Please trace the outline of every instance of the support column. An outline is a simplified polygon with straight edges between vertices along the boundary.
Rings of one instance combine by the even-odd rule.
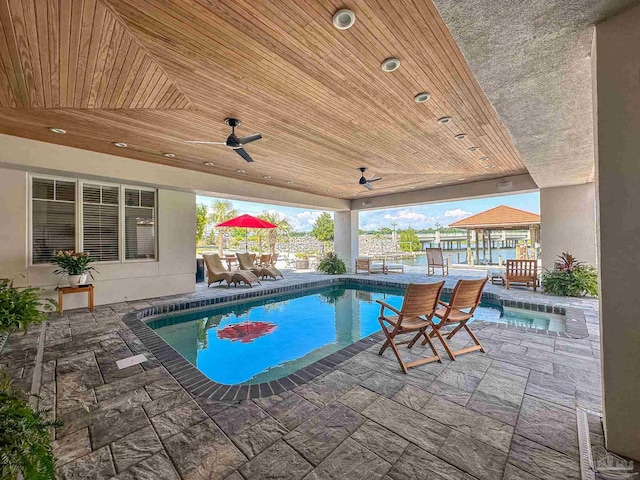
[[[337,254],[345,260],[348,272],[353,272],[355,259],[358,255],[359,218],[358,211],[340,211],[334,213],[334,249]]]
[[[596,138],[596,169],[598,204],[598,250],[600,270],[600,314],[603,404],[606,447],[615,453],[640,461],[640,382],[638,376],[640,361],[640,328],[638,318],[640,310],[640,296],[638,292],[638,263],[640,248],[640,191],[640,163],[637,156],[640,151],[640,90],[639,86],[640,50],[629,46],[640,44],[640,7],[635,7],[596,26],[596,45],[592,59],[595,68],[594,103]]]
[[[552,269],[556,257],[564,252],[569,252],[580,261],[593,265],[597,265],[596,246],[595,183],[540,189],[541,224],[540,235],[542,268]],[[532,235],[531,240],[533,249],[535,240]]]

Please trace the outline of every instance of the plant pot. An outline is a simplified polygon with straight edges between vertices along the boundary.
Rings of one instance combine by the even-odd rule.
[[[80,275],[69,275],[67,276],[68,280],[69,283],[72,288],[77,288],[81,285],[82,285],[86,284],[88,276],[88,273],[84,273]]]
[[[309,260],[307,259],[296,259],[296,269],[299,270],[305,270],[309,269]]]

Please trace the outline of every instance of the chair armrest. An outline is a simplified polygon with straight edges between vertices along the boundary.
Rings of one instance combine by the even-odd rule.
[[[381,300],[376,300],[376,303],[380,304],[382,308],[381,309],[381,313],[385,308],[390,310],[397,314],[398,315],[402,314],[401,313],[399,310],[392,306]]]
[[[450,261],[449,257],[446,257],[444,260],[444,264],[447,266],[449,266],[449,259]]]

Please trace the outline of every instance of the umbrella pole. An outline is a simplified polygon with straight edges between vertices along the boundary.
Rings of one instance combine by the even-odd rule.
[[[248,228],[245,227],[245,252],[248,252]]]

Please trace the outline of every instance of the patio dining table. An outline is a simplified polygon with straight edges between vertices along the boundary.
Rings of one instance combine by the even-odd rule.
[[[224,259],[227,263],[227,267],[228,271],[231,271],[233,266],[233,265],[237,265],[237,257],[234,255],[228,255],[224,257]]]

